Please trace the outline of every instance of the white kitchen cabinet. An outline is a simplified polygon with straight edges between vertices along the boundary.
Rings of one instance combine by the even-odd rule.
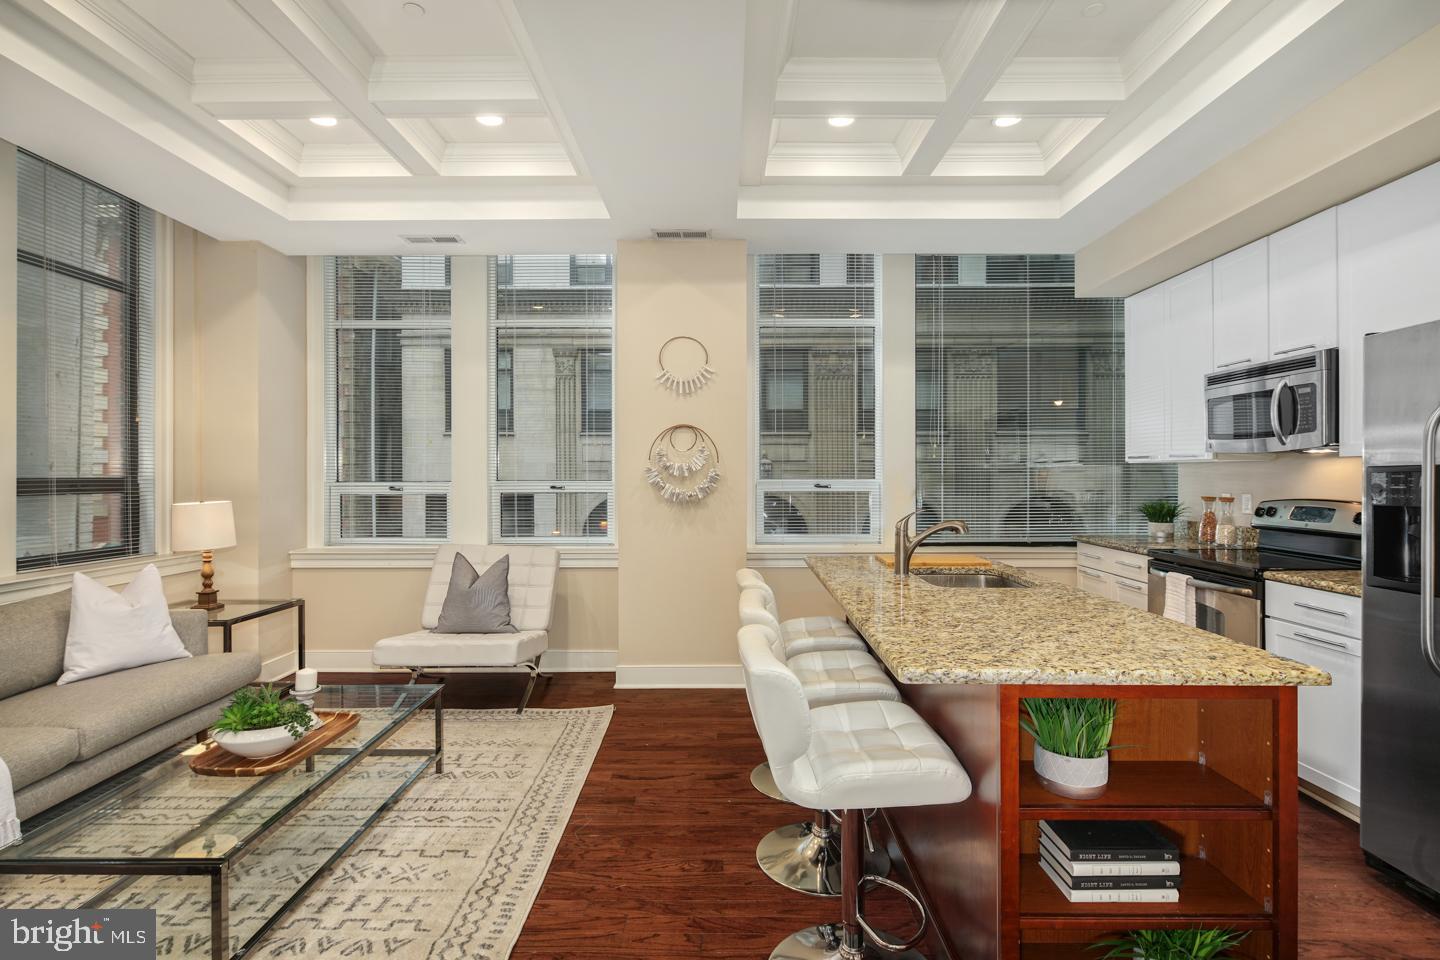
[[[1266,617],[1266,647],[1271,653],[1317,667],[1331,675],[1331,685],[1300,687],[1297,694],[1298,773],[1301,780],[1359,809],[1361,794],[1361,689],[1362,639],[1310,626],[1301,626],[1273,617]],[[1305,591],[1321,599],[1327,596],[1323,591]]]
[[[1166,292],[1163,284],[1127,298],[1125,308],[1126,344],[1126,459],[1131,462],[1160,461],[1165,459],[1168,436],[1166,379]]]
[[[1117,601],[1140,610],[1148,610],[1148,581],[1135,581],[1121,577],[1113,577],[1113,584],[1115,592],[1114,597]]]
[[[1123,603],[1138,609],[1148,609],[1148,556],[1086,543],[1077,543],[1077,583],[1081,590]]]
[[[1268,280],[1269,356],[1274,359],[1335,346],[1338,338],[1337,317],[1338,302],[1337,211],[1331,208],[1276,233],[1269,238]]]
[[[1269,355],[1270,266],[1268,237],[1262,239],[1214,260],[1213,276],[1214,372],[1264,361]]]
[[[1077,585],[1082,591],[1113,600],[1117,599],[1114,579],[1110,574],[1085,566],[1078,566],[1077,571]]]
[[[1440,164],[1434,164],[1343,204],[1338,209],[1338,299],[1340,419],[1340,455],[1359,456],[1363,453],[1363,343],[1367,333],[1385,332],[1440,318]]]
[[[1204,378],[1213,368],[1213,271],[1211,263],[1206,263],[1165,283],[1167,313],[1165,326],[1166,340],[1164,351],[1167,362],[1168,438],[1165,448],[1167,460],[1198,460],[1211,458],[1207,445],[1207,414],[1204,391]]]

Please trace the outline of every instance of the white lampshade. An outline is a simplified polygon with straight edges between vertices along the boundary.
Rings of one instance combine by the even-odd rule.
[[[171,514],[171,548],[177,551],[214,550],[236,546],[236,538],[232,502],[223,500],[173,503]]]

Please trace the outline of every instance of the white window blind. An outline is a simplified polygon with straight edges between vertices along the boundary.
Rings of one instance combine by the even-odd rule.
[[[491,539],[497,542],[529,541],[602,543],[614,541],[612,506],[613,489],[613,263],[610,255],[509,255],[495,260],[491,394],[492,426]]]
[[[328,544],[447,540],[449,523],[451,306],[448,257],[328,257],[325,262],[325,536]]]
[[[879,290],[875,255],[773,254],[754,257],[757,377],[752,407],[758,444],[755,511],[757,543],[810,542],[867,542],[879,540],[881,503],[879,419],[876,406],[880,341]]]
[[[18,285],[16,561],[23,570],[154,552],[154,216],[148,208],[21,150],[18,155],[17,281]]]
[[[1145,500],[1177,495],[1177,474],[1173,465],[1127,465],[1124,461],[1124,329],[1122,300],[1074,298],[1072,256],[918,256],[916,264],[916,397],[918,524],[927,525],[943,519],[963,519],[969,526],[968,542],[1067,542],[1078,534],[1143,534],[1144,522],[1136,507]]]

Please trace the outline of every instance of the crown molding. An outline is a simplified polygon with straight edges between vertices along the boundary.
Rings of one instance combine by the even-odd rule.
[[[1122,101],[1126,95],[1126,84],[1121,62],[1114,58],[1090,58],[1026,57],[1013,60],[987,95],[986,101],[1009,101],[1014,102],[1045,101],[1062,103],[1068,101]]]
[[[938,104],[945,100],[945,83],[938,62],[925,59],[870,58],[795,58],[785,64],[776,83],[775,99],[777,113],[783,114],[785,103],[856,103],[893,101]]]
[[[393,113],[397,104],[472,102],[479,103],[500,101],[510,104],[509,113],[544,114],[539,93],[522,60],[512,57],[414,57],[378,59],[371,67],[368,83],[370,100]]]
[[[522,177],[575,176],[575,170],[562,144],[558,143],[495,143],[451,142],[444,148],[441,164],[441,173],[450,176],[507,176]]]
[[[172,73],[179,81],[190,82],[194,61],[186,52],[125,4],[98,0],[74,0],[70,3],[50,1],[52,5],[61,8],[69,6],[94,18],[97,23],[84,25],[100,40],[133,60],[133,56],[123,49],[122,44],[128,44]]]
[[[765,173],[767,177],[893,177],[901,173],[901,161],[894,145],[889,143],[866,143],[787,142],[775,144],[769,155]]]

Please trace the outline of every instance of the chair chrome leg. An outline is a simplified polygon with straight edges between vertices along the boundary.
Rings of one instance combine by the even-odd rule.
[[[769,798],[785,802],[790,802],[779,789],[774,779],[767,761],[756,766],[750,773],[750,782],[757,791]]]
[[[519,715],[523,715],[532,693],[539,675],[538,658],[534,661],[528,662],[525,665],[529,673],[527,684],[520,704],[516,712]]]

